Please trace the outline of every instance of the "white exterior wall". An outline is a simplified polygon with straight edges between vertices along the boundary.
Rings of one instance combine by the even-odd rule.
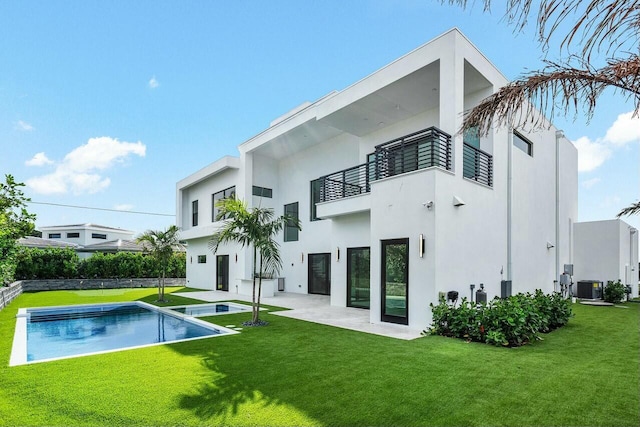
[[[236,183],[238,196],[253,206],[273,207],[276,215],[282,215],[285,204],[297,202],[302,229],[296,242],[285,242],[279,235],[286,292],[308,292],[308,254],[331,253],[331,305],[347,305],[346,282],[347,247],[371,247],[371,323],[381,323],[381,240],[409,238],[409,328],[424,329],[432,319],[429,304],[438,302],[438,293],[456,289],[462,297],[470,297],[469,284],[484,284],[489,298],[500,295],[500,279],[513,279],[513,292],[553,289],[559,265],[572,261],[571,229],[577,214],[577,151],[567,139],[560,139],[557,148],[555,128],[524,134],[534,145],[532,158],[512,145],[511,130],[499,129],[480,139],[480,148],[493,156],[493,186],[489,187],[463,177],[463,142],[459,130],[463,112],[507,82],[503,75],[455,29],[340,92],[332,93],[315,103],[307,103],[273,122],[271,127],[241,145],[237,168],[219,172],[223,158],[208,169],[210,178],[197,174],[178,183],[178,224],[190,223],[191,199],[207,196],[208,203],[200,204],[201,224],[205,222],[211,194]],[[319,177],[367,162],[367,156],[380,144],[434,125],[452,136],[452,171],[434,167],[371,182],[371,193],[317,204],[317,212],[324,220],[310,221],[310,182]],[[239,251],[239,262],[229,264],[239,279],[251,277],[251,251]],[[187,277],[203,287],[215,272],[209,266],[198,269],[188,266]],[[185,229],[189,245],[188,256],[204,249],[201,231]],[[252,185],[273,189],[273,198],[249,197]],[[427,239],[423,258],[418,253],[420,233]],[[453,206],[454,195],[464,201],[464,206]],[[556,205],[556,176],[559,180],[559,197]],[[556,172],[557,152],[563,167]],[[429,201],[435,203],[430,210],[424,205]]]
[[[631,232],[636,229],[621,220],[610,220],[574,223],[574,283],[583,280],[593,280],[602,281],[605,285],[609,281],[615,281],[620,279],[623,284],[632,286],[632,295],[638,296],[638,231]]]
[[[84,224],[86,225],[68,226],[62,226],[40,227],[44,238],[49,238],[49,234],[54,233],[59,233],[61,236],[59,240],[78,244],[84,246],[116,240],[120,239],[125,240],[132,240],[134,236],[134,233],[130,231],[121,229],[116,229],[108,227],[94,226],[90,224]],[[92,233],[96,233],[106,235],[106,239],[97,239],[92,237]],[[67,233],[79,233],[79,238],[71,238],[67,237]]]

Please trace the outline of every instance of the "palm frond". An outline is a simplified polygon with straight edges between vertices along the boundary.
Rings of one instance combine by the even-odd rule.
[[[617,218],[619,218],[623,216],[627,216],[636,215],[640,214],[640,201],[638,201],[623,209],[617,214]]]

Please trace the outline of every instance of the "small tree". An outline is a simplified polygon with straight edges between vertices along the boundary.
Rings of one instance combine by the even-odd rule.
[[[297,219],[287,216],[282,216],[275,218],[273,210],[268,208],[253,208],[249,210],[244,202],[233,198],[220,200],[215,206],[220,210],[216,220],[224,220],[223,227],[210,238],[209,247],[215,254],[221,244],[232,242],[240,244],[244,248],[252,247],[253,255],[253,263],[252,318],[251,325],[260,325],[259,315],[262,279],[266,275],[277,275],[282,267],[282,262],[279,250],[279,245],[274,238],[286,225],[300,228],[300,224]]]
[[[7,174],[5,183],[0,182],[0,285],[6,284],[10,283],[13,279],[15,268],[15,252],[17,239],[29,235],[33,232],[34,228],[35,214],[30,214],[26,209],[26,203],[31,200],[25,197],[21,189],[24,185],[15,181],[12,175]]]
[[[145,252],[151,256],[158,262],[160,269],[160,275],[158,283],[158,302],[166,302],[165,297],[165,279],[168,265],[173,254],[174,248],[180,245],[178,238],[179,227],[172,225],[166,230],[162,231],[152,230],[148,230],[136,239],[138,243],[143,243],[145,247]]]

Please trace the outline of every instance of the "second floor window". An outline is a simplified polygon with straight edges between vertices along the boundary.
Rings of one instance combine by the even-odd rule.
[[[198,224],[198,200],[196,200],[192,202],[192,226],[197,226]]]
[[[518,133],[514,131],[513,136],[513,144],[518,148],[530,156],[534,155],[533,154],[533,144],[528,140]]]
[[[322,189],[323,181],[322,179],[317,179],[310,182],[310,220],[312,221],[321,220],[317,216],[316,207],[316,203],[319,203],[321,200],[321,193]]]
[[[299,230],[293,222],[286,225],[284,229],[284,242],[294,241],[298,241],[298,234]],[[298,202],[284,205],[284,214],[296,220],[299,220]]]
[[[61,238],[61,233],[49,233],[48,236],[49,239]]]
[[[105,240],[107,239],[107,235],[102,233],[92,233],[92,238],[95,239],[100,239]]]
[[[219,210],[216,205],[221,200],[231,198],[235,198],[236,190],[235,186],[233,186],[212,194],[212,222],[216,222],[219,212]]]

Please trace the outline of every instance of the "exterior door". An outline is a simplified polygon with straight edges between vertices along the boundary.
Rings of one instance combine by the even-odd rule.
[[[409,279],[408,275],[409,259],[409,238],[403,239],[383,240],[381,243],[381,281],[381,299],[382,303],[381,312],[381,321],[402,324],[408,324],[408,293]]]
[[[363,247],[361,248],[347,248],[347,306],[352,307],[370,309],[370,247]]]
[[[321,253],[319,254],[308,254],[308,293],[313,294],[330,295],[331,282],[330,284],[331,271],[330,267],[331,261],[331,253]]]
[[[216,258],[216,290],[228,291],[229,279],[229,255],[218,255]]]

